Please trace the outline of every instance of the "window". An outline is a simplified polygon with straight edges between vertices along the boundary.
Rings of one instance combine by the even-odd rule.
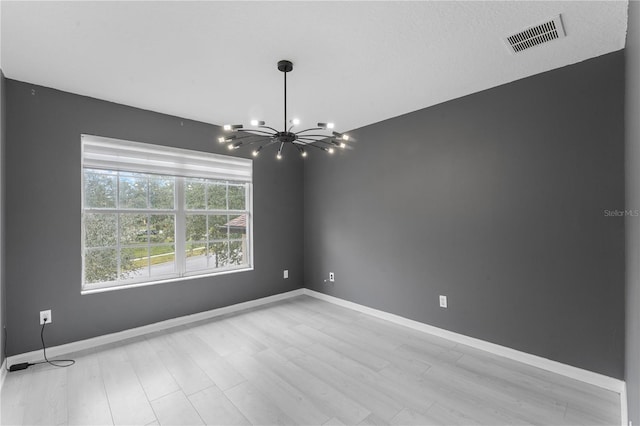
[[[82,255],[83,260],[82,291],[155,283],[197,276],[252,269],[252,203],[251,160],[153,145],[82,135],[83,176]]]

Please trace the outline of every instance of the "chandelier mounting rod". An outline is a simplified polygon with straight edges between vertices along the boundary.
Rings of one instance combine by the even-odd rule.
[[[293,65],[291,61],[285,60],[280,60],[278,63],[278,70],[284,73],[284,124],[283,129],[286,130],[287,128],[287,83],[286,79],[287,73],[293,70]]]

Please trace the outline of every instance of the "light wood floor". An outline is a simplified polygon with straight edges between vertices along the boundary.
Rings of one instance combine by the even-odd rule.
[[[304,296],[257,309],[219,318],[74,355],[77,363],[69,368],[56,368],[43,365],[7,375],[1,398],[2,424],[78,424],[82,425],[119,424],[328,425],[438,425],[463,424],[509,425],[522,424],[573,425],[595,424],[620,425],[619,397],[615,393],[422,333],[315,299]]]

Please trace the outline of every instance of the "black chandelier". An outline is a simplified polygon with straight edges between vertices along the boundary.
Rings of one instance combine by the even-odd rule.
[[[333,131],[334,123],[317,123],[317,127],[309,128],[298,131],[293,131],[295,126],[299,124],[299,119],[287,120],[287,88],[286,83],[287,73],[293,70],[292,61],[282,60],[277,63],[278,70],[284,73],[284,123],[283,130],[279,131],[272,127],[267,126],[264,121],[252,120],[250,128],[245,128],[242,124],[224,125],[222,129],[226,132],[242,132],[238,134],[227,134],[218,138],[219,143],[228,143],[228,148],[232,150],[251,145],[255,146],[252,156],[257,156],[263,148],[274,145],[279,145],[276,158],[281,159],[284,146],[289,144],[297,149],[303,158],[307,156],[306,146],[316,148],[332,154],[335,148],[345,148],[345,141],[349,141],[349,135]]]

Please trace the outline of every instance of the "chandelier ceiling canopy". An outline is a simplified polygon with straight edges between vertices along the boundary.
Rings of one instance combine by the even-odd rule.
[[[288,145],[294,147],[303,158],[307,156],[306,147],[312,147],[332,154],[336,148],[346,148],[346,141],[351,140],[348,135],[334,131],[334,124],[329,122],[318,122],[316,127],[295,131],[295,127],[300,124],[298,118],[288,119],[287,114],[287,74],[293,70],[293,62],[286,60],[280,60],[277,65],[278,70],[284,74],[284,113],[283,126],[281,131],[266,125],[265,121],[255,120],[250,121],[250,127],[246,127],[242,124],[227,124],[223,126],[224,134],[217,139],[221,143],[226,143],[230,150],[238,149],[247,146],[253,146],[253,156],[258,156],[262,149],[271,146],[278,146],[276,158],[281,159],[283,155],[283,148]]]

